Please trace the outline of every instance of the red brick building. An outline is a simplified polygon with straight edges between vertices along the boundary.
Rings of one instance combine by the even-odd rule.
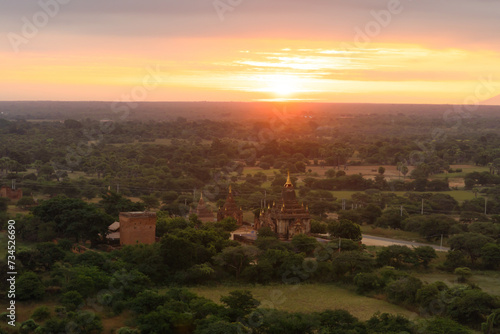
[[[0,197],[7,198],[16,201],[22,198],[23,194],[22,189],[13,189],[9,187],[3,186],[0,189]]]
[[[155,243],[156,224],[157,218],[155,212],[123,212],[119,214],[119,221],[120,245],[151,244]]]

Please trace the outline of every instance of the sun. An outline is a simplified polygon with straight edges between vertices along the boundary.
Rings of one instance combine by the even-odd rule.
[[[282,97],[285,96],[289,96],[296,93],[300,90],[300,86],[297,78],[291,75],[285,75],[277,74],[275,75],[271,75],[266,78],[267,86],[266,90],[275,94]]]

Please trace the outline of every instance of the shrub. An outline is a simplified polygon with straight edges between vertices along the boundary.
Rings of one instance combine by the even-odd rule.
[[[33,319],[37,321],[43,321],[49,318],[50,318],[51,313],[49,308],[46,306],[40,306],[35,309],[31,317]]]
[[[61,298],[61,303],[66,309],[70,311],[74,311],[81,306],[84,302],[82,295],[79,292],[75,291],[69,291],[64,294]]]

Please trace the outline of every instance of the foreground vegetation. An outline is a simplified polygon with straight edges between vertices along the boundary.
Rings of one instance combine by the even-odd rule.
[[[450,132],[444,140],[421,143],[426,140],[425,130],[437,122],[434,116],[370,115],[333,119],[327,114],[319,114],[314,119],[297,116],[241,122],[178,119],[170,122],[100,122],[89,119],[68,119],[63,122],[33,122],[0,119],[0,179],[3,185],[22,187],[25,196],[17,202],[0,199],[0,218],[4,226],[9,218],[16,219],[18,276],[16,298],[28,310],[17,319],[22,333],[60,333],[70,328],[81,333],[232,333],[241,332],[266,333],[468,333],[474,330],[486,333],[499,332],[500,302],[497,286],[500,261],[500,138],[492,130],[499,120],[492,115],[467,120],[462,128]],[[282,242],[268,229],[260,229],[254,245],[241,245],[228,237],[238,227],[232,219],[202,224],[195,215],[188,216],[203,192],[204,198],[214,210],[225,201],[230,183],[238,205],[244,209],[246,224],[250,224],[266,203],[279,200],[287,169],[291,171],[299,202],[304,202],[312,215],[311,232],[331,239],[321,243],[312,236],[297,235],[291,242]],[[120,211],[156,210],[158,243],[113,249],[104,238]],[[360,244],[361,232],[376,231],[380,235],[437,243],[442,239],[451,251],[439,256],[430,246],[411,248],[400,246],[366,248]],[[6,291],[6,261],[1,261],[1,293]],[[13,332],[12,328],[2,322],[1,331]],[[354,167],[365,168],[361,176]]]

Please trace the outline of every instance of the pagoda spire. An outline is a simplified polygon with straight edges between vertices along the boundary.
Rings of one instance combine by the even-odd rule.
[[[290,171],[288,169],[288,175],[287,180],[284,186],[286,187],[290,187],[293,186],[290,175]]]

